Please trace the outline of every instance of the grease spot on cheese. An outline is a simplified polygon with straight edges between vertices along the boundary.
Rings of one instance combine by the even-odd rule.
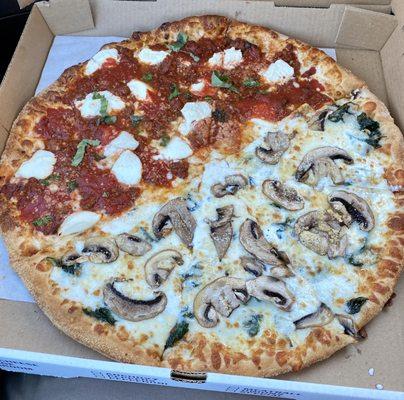
[[[32,156],[29,160],[23,162],[15,174],[16,177],[26,178],[26,179],[30,178],[43,179],[51,175],[53,171],[53,167],[56,162],[56,157],[52,152],[45,150],[37,150]]]

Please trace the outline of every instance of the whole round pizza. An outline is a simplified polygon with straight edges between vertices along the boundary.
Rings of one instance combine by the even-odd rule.
[[[383,103],[368,90],[366,84],[318,49],[271,30],[217,16],[201,16],[165,24],[150,32],[135,32],[130,40],[106,45],[88,61],[67,69],[56,82],[28,102],[14,123],[0,166],[1,230],[9,250],[12,264],[43,310],[58,328],[78,341],[116,360],[190,371],[214,371],[244,375],[269,376],[303,368],[366,336],[362,327],[380,311],[391,296],[403,266],[404,215],[400,207],[404,179],[403,138]]]

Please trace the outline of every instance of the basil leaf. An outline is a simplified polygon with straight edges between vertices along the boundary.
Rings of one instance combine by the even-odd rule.
[[[261,322],[263,317],[261,314],[254,314],[247,320],[243,322],[243,327],[246,328],[247,332],[250,337],[253,337],[257,335],[259,331]]]
[[[78,186],[77,182],[74,180],[70,180],[72,181],[68,181],[67,184],[68,191],[71,192],[75,190]]]
[[[160,141],[160,145],[164,147],[166,147],[170,141],[171,139],[169,135],[165,134],[161,137]]]
[[[135,115],[131,115],[130,118],[133,126],[135,126],[139,124],[143,118],[142,116]]]
[[[146,82],[149,82],[153,80],[153,76],[152,73],[148,72],[146,73],[142,76],[142,80]]]
[[[199,62],[200,61],[200,57],[199,57],[193,53],[192,52],[188,52],[188,53],[192,58],[195,62]]]
[[[177,37],[177,41],[174,43],[167,46],[172,50],[172,51],[177,52],[181,50],[182,48],[186,43],[188,39],[188,37],[185,33],[181,32],[180,32]]]
[[[356,297],[358,298],[353,298],[346,302],[347,310],[347,312],[350,314],[355,314],[359,312],[362,307],[368,299],[369,298],[363,297]]]
[[[117,120],[117,116],[113,115],[115,116],[106,115],[102,118],[102,122],[109,125],[115,123]]]
[[[170,330],[169,336],[166,342],[164,349],[165,350],[168,348],[172,347],[180,340],[185,336],[189,329],[189,323],[184,320],[176,323],[174,327]]]
[[[50,185],[52,180],[60,180],[61,178],[60,174],[54,173],[56,174],[52,174],[46,178],[40,180],[40,183],[45,186],[49,186]]]
[[[93,95],[93,100],[98,100],[98,98],[101,102],[100,113],[102,117],[105,117],[107,114],[108,102],[105,96],[97,92],[94,92]]]
[[[243,85],[247,87],[256,87],[260,86],[260,83],[257,81],[251,78],[248,78],[243,81]]]
[[[88,139],[84,139],[77,145],[77,149],[75,154],[71,163],[71,165],[75,167],[79,165],[82,161],[83,160],[86,148],[89,145],[95,147],[99,145],[101,141],[97,140]]]
[[[170,93],[168,99],[171,100],[179,96],[180,93],[178,87],[175,83],[174,83],[170,85]]]
[[[108,308],[104,307],[101,307],[94,310],[92,310],[89,308],[83,308],[83,312],[87,315],[95,318],[101,321],[106,322],[111,325],[114,325],[116,321],[111,312]]]
[[[50,215],[46,215],[44,216],[39,218],[33,221],[32,224],[37,227],[45,226],[46,225],[53,221],[53,217]]]
[[[230,90],[236,93],[239,93],[239,91],[233,84],[230,80],[228,76],[220,74],[217,70],[212,72],[211,81],[211,85],[215,87],[225,88]]]

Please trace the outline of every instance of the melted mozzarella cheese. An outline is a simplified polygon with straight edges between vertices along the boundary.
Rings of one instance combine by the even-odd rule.
[[[282,60],[278,60],[273,63],[265,70],[261,74],[268,82],[273,83],[277,83],[291,79],[294,75],[294,70],[289,64]]]
[[[104,155],[107,157],[117,153],[122,150],[133,150],[138,147],[139,143],[136,139],[134,139],[133,135],[126,131],[123,131],[107,145],[105,146],[104,151]]]
[[[212,109],[208,102],[203,101],[201,102],[190,102],[185,104],[181,111],[182,114],[185,120],[179,127],[179,131],[184,135],[186,135],[191,132],[195,123],[211,116]]]
[[[137,56],[141,62],[152,65],[155,65],[161,63],[170,53],[167,51],[158,51],[152,50],[149,48],[142,48],[142,49],[138,54]]]
[[[117,235],[123,233],[131,231],[135,227],[138,222],[139,218],[135,210],[125,213],[121,216],[110,221],[106,223],[101,226],[101,230],[106,233],[113,235]]]
[[[90,75],[102,67],[102,66],[107,60],[112,59],[116,61],[118,61],[118,51],[115,49],[104,49],[95,54],[87,63],[85,67],[85,73],[86,75]]]
[[[140,182],[142,174],[142,165],[139,157],[129,150],[125,150],[119,157],[112,167],[111,171],[115,176],[119,182],[129,185],[135,185]]]
[[[101,106],[101,99],[93,99],[94,92],[86,95],[86,97],[82,100],[76,100],[74,103],[76,107],[80,110],[82,117],[86,118],[90,118],[100,116]],[[108,104],[107,109],[107,113],[111,113],[113,111],[119,111],[125,107],[125,103],[117,96],[108,91],[102,91],[97,94],[104,96]]]
[[[44,150],[39,150],[34,153],[30,159],[22,163],[18,170],[16,172],[14,176],[24,178],[30,178],[43,179],[51,175],[53,171],[53,167],[56,162],[56,157],[52,152]]]
[[[136,79],[133,79],[126,84],[129,88],[132,94],[133,95],[139,100],[143,101],[147,99],[148,95],[149,86],[143,82]]]
[[[215,52],[212,56],[208,61],[209,67],[220,67],[226,69],[233,69],[241,63],[243,59],[241,50],[237,50],[233,47],[220,52],[216,53]]]
[[[192,150],[188,143],[178,137],[173,137],[169,142],[166,147],[162,148],[157,156],[152,157],[155,159],[174,160],[178,160],[186,158],[193,154]]]
[[[59,235],[64,236],[73,234],[80,233],[92,227],[99,221],[100,217],[97,213],[88,211],[79,211],[74,213],[67,216],[59,228]]]

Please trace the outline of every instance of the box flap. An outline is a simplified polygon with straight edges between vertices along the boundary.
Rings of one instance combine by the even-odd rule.
[[[273,0],[276,6],[280,6],[303,7],[328,7],[333,4],[339,4],[362,5],[390,5],[391,0]]]
[[[54,35],[59,35],[86,30],[94,27],[94,23],[92,13],[90,7],[89,0],[71,0],[67,1],[63,0],[50,0],[36,3],[41,12],[50,29]]]
[[[397,25],[397,21],[394,16],[358,8],[347,6],[344,11],[341,23],[337,32],[336,43],[338,45],[379,51],[388,40]]]

